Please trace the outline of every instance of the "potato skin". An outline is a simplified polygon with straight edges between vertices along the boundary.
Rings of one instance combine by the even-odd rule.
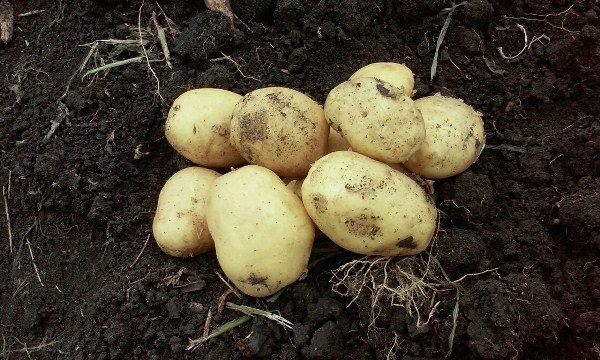
[[[314,164],[303,183],[302,190],[302,199],[307,211],[319,229],[338,245],[353,252],[369,255],[398,256],[412,255],[423,251],[429,244],[435,232],[437,224],[437,209],[420,186],[407,176],[385,164],[354,152],[341,151],[326,155]]]
[[[430,179],[441,179],[456,175],[464,171],[476,161],[484,148],[486,138],[481,114],[459,99],[443,96],[439,94],[421,98],[415,101],[415,106],[421,111],[426,127],[426,134],[425,141],[417,152],[403,164],[411,171]]]
[[[231,116],[236,103],[240,100],[242,96],[226,90],[210,88],[201,88],[188,91],[180,95],[174,102],[169,111],[165,126],[165,135],[169,143],[182,155],[193,162],[203,166],[220,168],[240,165],[246,162],[231,143],[229,137]]]
[[[297,280],[306,270],[314,239],[314,226],[300,200],[273,171],[259,166],[249,165],[224,175],[216,181],[208,202],[207,223],[215,242],[217,258],[221,267],[229,279],[243,292],[251,296],[260,297],[269,296]]]
[[[245,95],[241,101],[236,105],[231,122],[231,140],[234,145],[249,163],[264,166],[281,176],[290,177],[302,177],[306,175],[312,163],[326,153],[329,129],[321,106],[309,97],[297,91],[281,87],[269,87],[255,90]]]
[[[179,171],[169,178],[163,187],[159,195],[156,213],[153,222],[153,235],[161,250],[167,254],[176,257],[189,257],[210,251],[214,249],[214,244],[206,223],[206,198],[211,189],[214,181],[221,175],[214,171],[199,167],[189,167]]]
[[[351,75],[350,79],[356,79],[366,77],[372,77],[387,82],[396,87],[402,89],[405,95],[411,97],[413,96],[414,82],[414,76],[412,72],[406,65],[392,62],[378,62],[376,63],[369,64],[361,68]]]
[[[412,100],[399,89],[390,84],[374,78],[360,78],[346,81],[336,86],[329,94],[325,103],[325,115],[331,126],[343,136],[351,146],[353,150],[377,160],[389,163],[398,163],[406,161],[418,148],[425,138],[425,126],[421,115],[414,105]]]

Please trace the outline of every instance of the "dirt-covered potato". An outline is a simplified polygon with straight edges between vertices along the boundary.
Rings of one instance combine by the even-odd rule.
[[[157,208],[153,223],[153,234],[156,241],[162,251],[169,255],[177,257],[188,257],[211,251],[215,247],[208,229],[205,216],[206,212],[206,199],[214,182],[221,174],[211,170],[199,167],[190,167],[179,171],[169,178],[163,187],[159,195]]]
[[[288,88],[276,87],[269,87],[256,90],[246,94],[240,102],[236,105],[231,122],[231,140],[234,145],[248,162],[266,167],[281,176],[294,177],[301,177],[306,175],[311,164],[326,153],[329,129],[321,106],[309,97],[297,91]]]
[[[403,164],[413,172],[430,179],[440,179],[456,175],[464,171],[477,160],[485,145],[485,135],[482,114],[476,111],[460,99],[443,96],[439,94],[422,98],[415,101],[415,106],[421,111],[426,127],[426,139],[417,152]]]
[[[386,82],[373,78],[359,78],[341,83],[330,92],[325,103],[325,115],[331,126],[343,136],[351,146],[352,150],[387,163],[400,163],[405,161],[418,149],[425,137],[425,126],[421,115],[410,98],[402,93],[400,89]]]
[[[235,93],[226,90],[210,88],[203,88],[188,91],[180,95],[174,102],[170,109],[165,126],[165,134],[168,141],[179,153],[196,164],[211,167],[227,167],[239,165],[245,162],[243,158],[231,143],[229,137],[231,116],[236,103],[243,97]]]
[[[350,79],[354,79],[366,77],[376,78],[389,83],[394,86],[403,90],[404,94],[410,97],[413,95],[414,83],[414,77],[412,72],[406,65],[392,62],[379,62],[367,65],[358,70],[353,74],[351,75]]]
[[[346,139],[336,131],[332,128],[330,128],[328,143],[327,153],[338,151],[346,151],[352,148]]]
[[[437,223],[437,209],[420,186],[407,176],[385,164],[354,152],[341,151],[326,155],[315,163],[302,184],[302,199],[308,213],[319,229],[338,245],[348,250],[361,254],[390,256],[415,254],[424,250],[434,235]]]
[[[249,165],[224,175],[216,181],[208,202],[207,216],[208,226],[215,242],[217,258],[221,267],[227,276],[240,290],[249,295],[259,297],[268,296],[297,280],[306,270],[314,239],[314,226],[301,201],[274,172],[259,166]]]

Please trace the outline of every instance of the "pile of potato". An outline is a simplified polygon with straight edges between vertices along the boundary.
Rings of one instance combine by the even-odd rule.
[[[165,127],[166,139],[180,154],[202,167],[189,167],[174,174],[165,184],[160,194],[153,226],[154,237],[162,250],[169,255],[180,257],[194,256],[215,249],[218,261],[227,277],[244,293],[259,297],[271,295],[305,275],[315,235],[315,226],[332,241],[343,248],[360,254],[392,256],[417,254],[426,248],[434,235],[437,224],[437,208],[415,178],[440,179],[456,175],[476,161],[484,146],[485,136],[481,115],[461,100],[437,94],[413,100],[414,79],[411,70],[400,63],[373,63],[362,68],[330,92],[323,107],[306,95],[288,88],[272,87],[257,89],[243,96],[224,90],[207,88],[188,91],[177,98],[170,109]],[[223,175],[207,168],[232,168]]]

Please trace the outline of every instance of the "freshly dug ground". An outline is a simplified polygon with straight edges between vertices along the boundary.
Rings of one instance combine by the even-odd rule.
[[[331,270],[357,257],[342,251],[312,265],[306,279],[286,289],[274,303],[230,296],[229,301],[278,312],[295,324],[290,331],[259,317],[205,343],[193,352],[185,350],[189,340],[201,336],[209,313],[211,330],[242,315],[228,308],[218,312],[219,297],[228,289],[215,273],[219,270],[214,253],[183,261],[162,255],[152,237],[134,265],[149,235],[158,193],[165,180],[179,169],[191,165],[169,146],[162,131],[168,105],[183,91],[197,87],[222,87],[242,94],[262,86],[287,86],[306,93],[323,103],[328,91],[364,64],[379,61],[405,62],[415,73],[417,97],[439,92],[462,98],[484,114],[488,145],[478,162],[462,175],[435,183],[435,201],[444,213],[434,251],[451,279],[494,268],[499,270],[461,280],[458,319],[451,358],[596,359],[600,356],[600,271],[598,265],[600,241],[600,142],[599,99],[600,55],[599,2],[592,0],[508,0],[472,0],[457,9],[440,50],[438,75],[430,81],[432,58],[449,1],[347,0],[232,0],[237,32],[223,15],[207,10],[202,0],[161,2],[162,8],[181,32],[167,30],[167,40],[173,56],[171,70],[164,61],[151,62],[164,102],[156,94],[157,82],[145,62],[137,62],[84,78],[77,72],[90,48],[82,45],[101,39],[138,39],[138,15],[143,29],[154,31],[153,10],[161,26],[168,24],[156,3],[135,1],[14,1],[15,29],[13,41],[0,45],[0,176],[10,220],[13,247],[11,253],[4,203],[0,208],[0,357],[7,359],[225,359],[262,356],[273,359],[443,358],[447,354],[455,294],[446,295],[430,323],[419,328],[401,307],[388,307],[370,328],[367,297],[348,307],[349,300],[331,292]],[[105,63],[140,56],[136,46],[98,45]],[[148,36],[147,46],[153,59],[163,58],[156,36]],[[525,46],[520,23],[531,43],[517,59],[502,59],[498,47],[511,57]],[[100,57],[91,57],[83,72],[101,65]],[[315,246],[331,250],[328,240],[320,240]],[[38,9],[46,12],[22,17],[17,15]],[[56,130],[44,140],[55,122]],[[310,262],[324,256],[321,250]]]

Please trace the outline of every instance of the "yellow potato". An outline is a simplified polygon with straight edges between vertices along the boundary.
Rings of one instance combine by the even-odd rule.
[[[269,296],[297,280],[306,270],[314,239],[314,226],[300,200],[274,172],[259,166],[249,165],[224,175],[216,181],[208,202],[207,219],[209,229],[214,238],[217,258],[221,267],[229,279],[243,292],[249,295],[259,297]]]
[[[418,149],[425,137],[425,126],[421,115],[410,98],[402,93],[400,89],[390,84],[374,78],[361,78],[345,81],[334,88],[329,94],[325,103],[325,115],[331,126],[343,136],[351,146],[352,150],[368,156],[374,159],[389,163],[400,163],[405,161]]]
[[[379,62],[367,65],[356,71],[355,73],[351,75],[350,79],[354,79],[368,77],[376,78],[389,83],[397,88],[401,88],[406,96],[412,97],[414,86],[414,77],[412,72],[408,67],[403,64],[388,62]]]
[[[332,128],[330,128],[328,143],[327,153],[338,151],[346,151],[351,148],[350,144],[336,131]]]
[[[243,97],[227,90],[208,88],[189,90],[180,95],[174,102],[169,112],[165,126],[165,134],[168,141],[179,153],[196,164],[211,167],[227,167],[239,165],[245,162],[243,158],[233,146],[229,138],[231,117],[235,104]]]
[[[311,164],[326,153],[329,128],[320,105],[307,96],[295,90],[279,87],[270,87],[253,91],[245,95],[241,101],[236,105],[231,122],[231,140],[234,145],[249,163],[264,166],[281,176],[292,177],[301,177],[306,175]]]
[[[328,154],[316,162],[303,182],[302,191],[302,199],[308,213],[320,230],[334,242],[345,249],[362,254],[391,256],[416,254],[424,250],[430,242],[435,232],[437,223],[437,209],[422,188],[409,177],[385,164],[354,152],[341,151]]]
[[[426,125],[426,136],[424,142],[416,153],[403,164],[413,172],[430,179],[441,179],[456,175],[464,171],[477,160],[485,145],[485,135],[482,114],[476,111],[460,99],[443,96],[439,94],[422,98],[415,101],[415,105],[420,111]]]
[[[220,174],[208,169],[197,167],[190,167],[179,171],[169,178],[161,190],[153,223],[153,234],[156,241],[162,251],[169,255],[177,257],[189,257],[210,251],[215,247],[206,223],[206,199],[211,189],[213,184]]]

